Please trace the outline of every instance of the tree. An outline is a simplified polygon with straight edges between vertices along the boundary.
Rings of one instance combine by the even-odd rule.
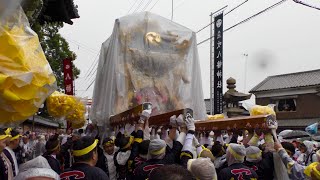
[[[37,33],[41,45],[45,55],[56,77],[57,81],[58,91],[64,89],[63,79],[64,81],[63,72],[63,59],[70,57],[75,60],[76,58],[76,54],[70,50],[68,42],[59,34],[59,29],[63,28],[63,22],[44,23],[42,24],[39,22],[38,17],[41,12],[43,5],[43,0],[24,0],[22,6],[23,9],[28,19],[32,29]],[[39,115],[46,118],[50,118],[46,105],[44,102],[44,107],[38,111]],[[80,71],[78,68],[73,65],[73,76],[74,80],[78,78]]]
[[[37,34],[41,45],[45,55],[56,77],[57,81],[58,90],[64,89],[63,78],[63,64],[62,62],[64,58],[71,57],[76,60],[76,54],[70,50],[68,42],[59,34],[59,29],[63,28],[63,22],[56,22],[40,24],[37,18],[41,11],[43,5],[42,0],[25,0],[22,6],[27,16],[30,23],[31,27]],[[74,80],[78,78],[80,73],[79,69],[73,65],[73,76]]]
[[[57,79],[57,83],[59,90],[62,90],[64,86],[63,83],[63,65],[62,60],[68,57],[73,57],[71,58],[76,59],[75,53],[70,50],[69,47],[68,42],[58,33],[59,29],[63,27],[63,23],[59,22],[60,23],[45,23],[44,25],[40,25],[40,24],[36,22],[37,23],[33,24],[32,29],[38,34],[40,42],[47,59],[50,64],[53,71]],[[78,78],[80,71],[78,68],[73,65],[73,73],[74,79]]]

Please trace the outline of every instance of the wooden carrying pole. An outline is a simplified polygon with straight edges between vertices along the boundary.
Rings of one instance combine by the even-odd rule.
[[[198,120],[195,122],[196,130],[199,131],[223,130],[230,128],[236,127],[238,129],[247,129],[247,124],[249,123],[253,129],[256,124],[262,125],[260,124],[266,123],[268,115],[261,115],[257,116],[246,116],[233,118],[229,118],[214,120]],[[147,108],[150,103],[145,103],[138,106],[114,116],[110,117],[110,125],[113,127],[121,125],[123,126],[128,123],[131,124],[138,121],[143,110]],[[153,116],[150,117],[149,122],[149,126],[168,126],[170,122],[170,117],[174,115],[179,116],[177,115],[183,114],[184,116],[189,112],[192,116],[194,112],[190,109],[186,108],[187,109],[183,109],[174,111],[162,114]]]
[[[258,116],[247,116],[232,118],[228,118],[215,120],[197,121],[195,124],[196,127],[196,131],[200,131],[217,130],[227,130],[228,128],[233,129],[231,128],[236,127],[238,129],[247,129],[247,124],[250,124],[253,129],[257,123],[258,124],[260,125],[260,128],[262,124],[266,123],[267,117],[267,115],[260,115]]]

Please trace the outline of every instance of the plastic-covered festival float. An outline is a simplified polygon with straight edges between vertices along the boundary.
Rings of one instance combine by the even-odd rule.
[[[93,100],[90,117],[104,132],[110,132],[112,127],[129,123],[139,120],[139,116],[144,109],[151,109],[151,116],[149,120],[150,125],[160,126],[168,124],[169,120],[172,115],[187,114],[191,115],[197,120],[202,120],[195,124],[198,129],[216,130],[225,128],[228,126],[233,127],[237,121],[239,127],[245,127],[247,122],[265,123],[267,115],[263,115],[251,117],[230,118],[205,121],[207,118],[203,95],[200,69],[196,39],[196,34],[191,30],[174,22],[157,15],[147,12],[143,12],[116,19],[112,35],[102,44],[94,89]]]
[[[189,108],[193,109],[195,118],[201,119],[205,119],[205,105],[204,105],[200,70],[195,33],[189,29],[157,15],[147,12],[122,17],[115,21],[113,32],[110,38],[104,42],[101,49],[94,91],[92,112],[91,117],[99,126],[108,125],[110,116],[120,113],[133,108],[146,102],[152,103],[152,116],[161,114],[184,108]]]

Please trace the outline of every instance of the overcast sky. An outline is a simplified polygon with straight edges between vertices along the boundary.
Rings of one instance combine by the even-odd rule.
[[[224,81],[230,77],[234,77],[237,81],[237,87],[238,91],[248,91],[268,76],[272,75],[317,69],[320,69],[320,11],[295,3],[290,0],[289,0],[271,10],[229,31],[224,34]],[[76,65],[81,71],[80,77],[76,82],[76,95],[92,98],[93,85],[86,91],[85,91],[95,77],[95,76],[96,65],[91,73],[87,72],[97,58],[101,44],[111,35],[113,28],[115,19],[125,16],[129,13],[140,12],[144,9],[169,19],[171,18],[171,0],[75,0],[75,4],[79,6],[80,19],[74,20],[74,25],[67,25],[61,30],[61,34],[66,38],[69,43],[72,50],[77,54]],[[225,13],[245,0],[174,0],[174,6],[173,21],[185,26],[195,31],[197,31],[209,23],[210,19],[209,14],[228,4]],[[258,12],[279,1],[279,0],[250,0],[239,8],[226,16],[224,20],[224,27],[227,28],[240,21]],[[198,46],[201,69],[204,98],[210,98],[210,76],[209,41]],[[210,33],[210,28],[208,28],[197,34],[197,41],[199,42],[209,37]],[[247,60],[243,54],[248,54]],[[246,76],[246,87],[244,86],[245,82]],[[228,89],[224,87],[224,92]],[[89,78],[85,76],[89,74]]]

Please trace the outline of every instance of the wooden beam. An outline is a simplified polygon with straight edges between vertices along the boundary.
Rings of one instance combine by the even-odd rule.
[[[128,124],[129,123],[137,122],[139,120],[140,116],[140,115],[144,109],[144,103],[133,108],[118,114],[110,117],[109,121],[111,126],[115,127],[115,126]]]
[[[241,117],[229,118],[214,120],[197,120],[195,124],[197,132],[198,131],[224,130],[228,130],[228,127],[232,129],[235,125],[239,129],[245,129],[247,124],[250,123],[253,128],[257,124],[262,125],[260,124],[266,123],[267,115],[261,115],[259,116],[245,116]],[[133,123],[138,121],[143,110],[149,108],[150,103],[145,103],[131,109],[111,117],[110,118],[110,125],[113,127],[120,125],[124,125],[128,123],[132,124]],[[168,126],[170,123],[170,117],[174,115],[178,116],[181,114],[185,115],[189,113],[193,115],[192,109],[186,108],[187,109],[182,109],[162,114],[151,116],[149,120],[149,126]]]
[[[215,120],[197,121],[195,124],[196,127],[196,131],[200,131],[219,130],[226,130],[229,128],[228,127],[232,129],[235,125],[237,128],[238,129],[246,129],[246,126],[249,122],[251,125],[253,129],[257,123],[258,124],[260,125],[267,122],[266,121],[267,115],[260,115],[258,116],[245,116],[241,117],[229,118]]]
[[[179,116],[181,114],[185,115],[184,116],[188,113],[190,113],[193,117],[193,111],[191,109],[187,108],[186,109],[182,109],[166,113],[154,116],[151,116],[149,120],[149,125],[152,126],[165,126],[169,125],[170,121],[170,117],[174,115]]]

